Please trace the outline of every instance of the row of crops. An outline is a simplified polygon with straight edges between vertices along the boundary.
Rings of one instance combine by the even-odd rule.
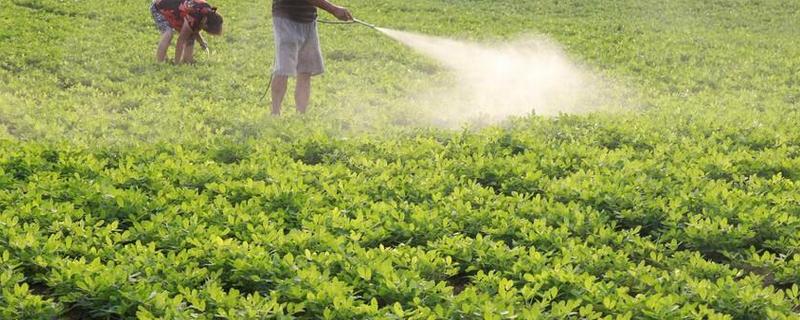
[[[0,314],[3,318],[46,318],[61,314],[82,317],[257,318],[276,316],[347,318],[362,317],[473,318],[633,318],[788,319],[796,316],[800,275],[800,191],[794,181],[800,174],[797,144],[754,145],[763,130],[740,136],[711,135],[704,144],[680,136],[664,142],[634,130],[596,131],[590,119],[564,117],[558,120],[520,121],[513,130],[399,136],[389,139],[373,137],[345,140],[315,136],[273,144],[220,142],[189,148],[172,145],[84,148],[34,143],[6,143],[0,153],[0,233],[3,297]]]

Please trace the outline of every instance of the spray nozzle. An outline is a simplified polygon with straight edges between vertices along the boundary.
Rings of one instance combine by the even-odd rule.
[[[375,25],[365,22],[361,20],[353,18],[353,22],[364,25],[365,26],[375,29],[377,29],[377,27]]]

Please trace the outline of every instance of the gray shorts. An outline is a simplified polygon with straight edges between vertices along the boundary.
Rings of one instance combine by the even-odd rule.
[[[293,21],[287,18],[273,16],[273,21],[276,51],[276,57],[275,74],[285,76],[294,76],[298,74],[305,74],[318,75],[324,73],[324,65],[317,30],[316,22],[306,23],[301,23]]]

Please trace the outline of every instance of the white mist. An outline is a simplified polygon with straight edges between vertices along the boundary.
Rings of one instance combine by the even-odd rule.
[[[456,83],[452,87],[438,90],[421,99],[432,111],[433,117],[449,124],[457,124],[464,121],[477,119],[483,122],[498,122],[510,116],[522,116],[534,113],[540,115],[556,115],[560,113],[577,113],[595,110],[603,99],[598,78],[571,61],[560,47],[551,41],[540,39],[490,45],[429,36],[389,29],[379,28],[381,32],[430,57],[454,72]]]

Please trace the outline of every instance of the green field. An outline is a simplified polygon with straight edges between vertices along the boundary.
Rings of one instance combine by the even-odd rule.
[[[784,0],[559,1],[477,0],[340,0],[356,17],[389,28],[476,41],[495,41],[539,33],[561,43],[572,59],[627,88],[632,102],[621,111],[545,117],[531,115],[488,126],[467,124],[456,130],[431,126],[436,107],[417,103],[413,93],[446,83],[453,75],[435,62],[370,29],[356,26],[319,26],[328,73],[316,80],[309,114],[298,116],[285,104],[285,117],[271,118],[264,94],[274,56],[269,1],[211,0],[226,18],[226,34],[209,38],[212,55],[198,54],[198,63],[187,67],[153,63],[158,36],[148,10],[150,1],[48,0],[1,0],[0,5],[0,319],[240,319],[289,318],[314,319],[800,319],[800,2]]]

